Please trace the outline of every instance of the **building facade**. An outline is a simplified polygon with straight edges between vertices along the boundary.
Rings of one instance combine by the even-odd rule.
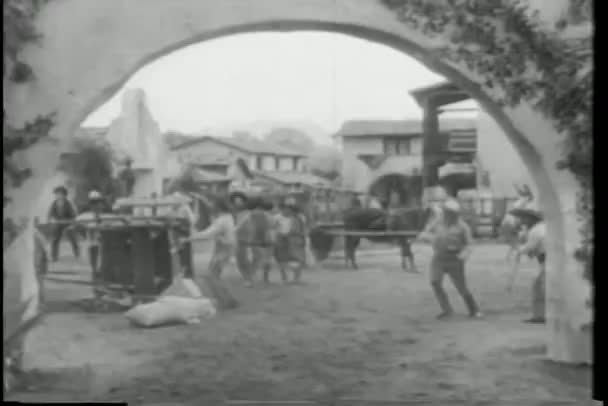
[[[385,121],[347,121],[335,136],[341,140],[343,156],[342,174],[344,187],[363,193],[373,194],[386,201],[391,190],[398,192],[403,203],[417,203],[422,194],[421,185],[423,170],[425,162],[422,124],[420,120]],[[463,118],[442,120],[440,136],[436,141],[434,148],[443,151],[450,157],[460,156],[471,159],[476,147],[476,129],[474,120]]]
[[[414,190],[426,199],[440,198],[444,194],[438,179],[453,175],[462,189],[474,190],[495,197],[512,197],[515,193],[514,184],[527,184],[534,192],[535,188],[528,170],[519,154],[495,121],[475,104],[471,102],[470,96],[448,82],[414,90],[410,93],[425,110],[425,117],[421,120],[403,120],[347,121],[334,137],[341,145],[343,153],[343,165],[342,170],[343,186],[364,193],[371,193],[385,200],[389,189],[398,188],[398,182],[403,183],[402,188]],[[379,187],[378,183],[385,183],[384,187]]]
[[[227,173],[229,166],[238,159],[243,159],[251,170],[291,172],[303,172],[305,158],[302,154],[282,148],[276,145],[272,145],[259,140],[237,140],[225,137],[202,136],[172,147],[170,154],[172,159],[179,163],[191,163],[209,170]]]
[[[278,145],[249,137],[230,138],[224,137],[201,136],[191,138],[184,142],[173,146],[169,154],[169,167],[172,171],[177,173],[185,166],[192,166],[203,170],[220,174],[232,178],[232,187],[259,187],[265,189],[270,188],[283,191],[293,190],[303,186],[313,186],[317,184],[324,184],[325,180],[310,174],[306,172],[306,157],[302,154]]]

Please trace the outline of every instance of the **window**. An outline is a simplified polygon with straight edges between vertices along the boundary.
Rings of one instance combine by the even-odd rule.
[[[262,170],[263,168],[263,160],[261,155],[257,155],[259,156],[256,156],[256,169],[258,170]]]
[[[387,155],[398,155],[398,141],[393,139],[386,139],[384,143],[384,148],[386,156]]]
[[[298,171],[298,160],[299,159],[295,158],[293,160],[293,169],[294,171]]]
[[[275,157],[275,170],[279,171],[281,169],[280,166],[280,159],[279,157]]]
[[[393,137],[389,138],[385,138],[384,143],[384,151],[386,155],[417,155],[421,154],[421,140],[417,139],[397,137]]]
[[[410,154],[413,155],[422,155],[422,138],[412,138],[410,144]]]

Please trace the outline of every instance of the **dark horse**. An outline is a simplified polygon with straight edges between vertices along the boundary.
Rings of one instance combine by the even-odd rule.
[[[360,208],[350,208],[343,213],[344,231],[370,231],[374,232],[391,231],[421,231],[430,217],[431,211],[427,209],[417,208],[413,209],[400,209],[389,216],[388,212],[382,209]],[[409,259],[411,271],[416,271],[413,254],[411,250],[411,237],[377,236],[363,237],[375,243],[393,243],[399,246],[401,257],[401,265],[404,270],[408,269],[407,263]],[[329,235],[321,228],[316,228],[310,231],[311,246],[319,259],[327,258],[333,242],[333,237]],[[358,269],[356,258],[356,251],[360,243],[361,237],[357,236],[345,236],[344,252],[347,265],[351,265],[354,269]]]

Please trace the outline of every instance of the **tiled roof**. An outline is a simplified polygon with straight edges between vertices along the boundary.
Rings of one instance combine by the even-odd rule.
[[[450,82],[446,81],[442,81],[431,85],[425,86],[413,89],[408,92],[413,95],[418,94],[441,91],[453,90],[458,88]]]
[[[231,165],[234,159],[228,155],[210,154],[205,155],[198,155],[193,157],[188,160],[188,162],[194,165],[202,165],[200,166],[209,165],[222,165],[227,166]]]
[[[179,149],[194,145],[206,141],[211,141],[223,144],[233,148],[241,150],[248,153],[265,154],[300,157],[304,154],[292,150],[282,146],[266,142],[255,138],[247,139],[236,139],[228,137],[222,137],[202,136],[182,143],[173,147],[172,149]]]
[[[465,91],[454,84],[446,81],[442,81],[433,85],[423,87],[415,89],[409,91],[409,94],[415,99],[418,104],[422,106],[425,99],[434,95],[437,96],[451,96],[451,102],[470,99],[470,95]]]
[[[192,141],[196,136],[183,134],[173,131],[169,131],[163,134],[165,141],[170,149],[171,148],[180,145],[184,143]]]
[[[342,127],[336,135],[339,137],[352,137],[376,135],[380,136],[391,135],[418,135],[422,134],[422,120],[354,120],[345,122]],[[476,130],[476,120],[468,118],[439,118],[440,131]]]
[[[223,175],[210,171],[205,170],[198,168],[193,169],[191,173],[195,182],[205,183],[208,182],[228,182],[232,180],[232,178],[228,176]]]
[[[254,176],[266,177],[284,184],[295,184],[299,183],[304,185],[315,186],[323,186],[327,187],[331,186],[331,182],[324,178],[309,173],[297,172],[266,171],[254,171]]]
[[[105,136],[109,130],[109,127],[80,127],[76,132],[76,137],[80,137]]]

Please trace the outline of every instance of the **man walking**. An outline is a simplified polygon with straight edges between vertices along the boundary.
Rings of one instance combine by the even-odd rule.
[[[432,241],[434,253],[431,262],[431,284],[442,311],[437,318],[444,319],[452,317],[453,311],[447,295],[442,285],[444,275],[447,274],[465,302],[470,317],[475,318],[481,317],[477,303],[467,287],[465,273],[465,263],[471,253],[472,235],[470,228],[460,217],[460,206],[458,202],[450,198],[441,206],[441,215],[434,221],[421,233],[420,238]]]
[[[539,264],[539,272],[533,284],[532,291],[532,317],[524,321],[530,323],[545,323],[545,294],[546,290],[545,277],[545,270],[546,250],[545,246],[546,226],[543,220],[541,213],[531,208],[512,209],[511,214],[519,219],[528,231],[526,232],[524,244],[518,250],[518,255],[527,255],[532,258],[536,258]]]
[[[80,250],[76,236],[69,228],[70,226],[67,222],[74,220],[77,214],[73,204],[67,199],[68,191],[64,186],[60,186],[54,189],[55,199],[51,205],[48,215],[48,219],[49,223],[55,223],[52,232],[52,259],[55,263],[58,259],[61,239],[65,235],[71,243],[74,256],[79,259],[80,254]]]

